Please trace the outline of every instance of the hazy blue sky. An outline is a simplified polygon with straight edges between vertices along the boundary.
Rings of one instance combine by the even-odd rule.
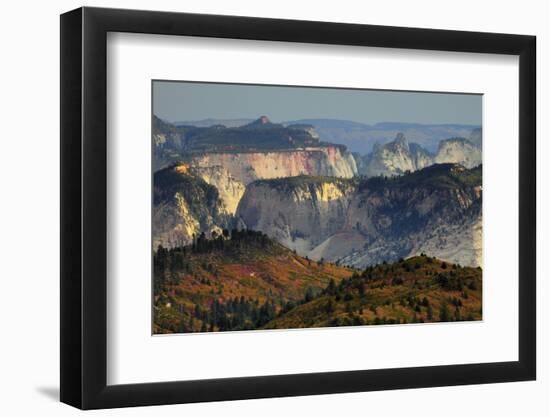
[[[159,117],[168,121],[191,121],[209,118],[223,119],[256,118],[265,114],[274,122],[308,118],[327,118],[349,120],[370,124],[387,121],[432,124],[448,123],[481,125],[482,115],[482,95],[430,93],[404,92],[372,90],[358,90],[294,87],[155,81],[153,85],[153,112]]]

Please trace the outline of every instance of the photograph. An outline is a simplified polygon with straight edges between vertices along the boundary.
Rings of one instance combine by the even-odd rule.
[[[482,321],[482,94],[217,83],[171,80],[152,80],[152,334],[165,334],[454,322]]]

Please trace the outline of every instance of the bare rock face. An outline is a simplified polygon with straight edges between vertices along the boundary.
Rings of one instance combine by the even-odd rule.
[[[232,217],[221,198],[218,189],[193,173],[185,164],[175,167],[166,168],[155,173],[154,183],[152,224],[153,244],[155,248],[159,245],[166,247],[182,246],[190,244],[194,238],[202,233],[219,233],[230,224]]]
[[[198,216],[194,215],[185,199],[180,192],[176,192],[171,201],[164,201],[154,207],[152,220],[154,233],[153,236],[153,247],[155,248],[161,245],[165,247],[180,246],[186,245],[192,243],[192,238],[200,233],[201,227]]]
[[[383,145],[376,144],[372,152],[367,159],[364,174],[370,177],[383,175],[388,176],[401,175],[407,172],[412,172],[433,164],[433,158],[431,154],[420,146],[416,144],[409,144],[403,134],[399,133],[393,141]]]
[[[208,166],[206,167],[196,167],[191,169],[192,172],[207,183],[215,187],[218,191],[219,197],[223,203],[223,209],[227,214],[234,215],[240,200],[245,191],[245,185],[237,179],[222,166]]]
[[[475,187],[459,187],[453,188],[410,185],[410,187],[371,189],[367,187],[359,192],[350,206],[349,215],[356,222],[354,232],[364,237],[364,244],[362,248],[354,248],[350,253],[343,256],[343,262],[362,267],[371,264],[417,255],[423,252],[451,262],[469,266],[479,266],[481,262],[481,195]]]
[[[355,187],[352,181],[341,180],[333,178],[313,178],[305,177],[266,181],[257,181],[249,185],[239,205],[236,216],[250,229],[262,231],[277,240],[285,246],[298,252],[306,255],[329,236],[344,228],[347,217],[347,212]]]
[[[247,185],[256,180],[298,176],[302,175],[352,178],[357,172],[354,157],[338,147],[327,147],[288,151],[233,153],[210,153],[193,157],[189,164],[181,164],[188,166],[193,173],[201,178],[207,183],[216,187],[228,213],[234,215],[238,204],[244,193]]]
[[[435,163],[458,163],[467,168],[472,168],[482,163],[482,154],[481,149],[468,140],[463,138],[453,138],[441,141],[439,145],[438,151],[434,159]]]
[[[303,149],[261,152],[231,153],[209,153],[194,157],[191,162],[191,166],[201,169],[211,167],[223,167],[231,176],[245,185],[259,179],[269,179],[304,175],[317,176],[328,176],[350,178],[354,176],[357,172],[355,161],[349,153],[336,146],[327,146],[325,147],[307,148]]]
[[[189,243],[195,235],[217,231],[226,227],[244,227],[234,216],[248,185],[257,180],[299,176],[351,178],[357,174],[355,159],[343,146],[322,143],[311,125],[296,125],[289,127],[271,123],[267,116],[262,117],[242,127],[232,128],[217,126],[202,128],[191,126],[174,126],[155,117],[153,140],[155,147],[155,199],[153,219],[154,243],[166,246]]]
[[[416,170],[419,170],[434,164],[433,155],[419,145],[412,142],[409,146],[411,156],[413,160]]]
[[[414,143],[409,144],[403,134],[397,134],[395,140],[384,145],[375,145],[372,152],[360,162],[360,173],[369,177],[380,176],[393,176],[415,171],[434,164],[451,163],[458,163],[470,169],[482,163],[482,155],[480,146],[464,138],[453,138],[440,141],[438,150],[435,156],[430,153],[419,145]],[[481,144],[481,129],[472,132],[472,139]]]
[[[351,155],[337,147],[318,148],[287,151],[232,153],[210,153],[194,156],[191,160],[155,173],[155,180],[162,189],[163,198],[155,204],[153,216],[154,244],[169,247],[180,244],[189,244],[194,236],[203,232],[210,233],[231,225],[244,226],[231,221],[244,194],[247,185],[259,179],[285,177],[293,177],[301,175],[351,178],[356,172],[355,161]],[[166,177],[170,179],[169,187],[163,185]]]
[[[414,173],[388,179],[374,178],[363,180],[308,179],[302,178],[261,181],[249,185],[237,209],[237,215],[248,228],[260,230],[302,255],[318,260],[322,258],[359,267],[410,256],[424,252],[442,259],[468,266],[479,266],[481,262],[481,168],[469,171],[456,164],[434,165]]]

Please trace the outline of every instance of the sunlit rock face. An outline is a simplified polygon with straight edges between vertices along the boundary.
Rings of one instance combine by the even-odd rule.
[[[302,175],[350,178],[357,174],[356,162],[351,155],[337,147],[325,147],[308,149],[287,151],[268,152],[228,153],[210,153],[199,156],[193,157],[189,164],[193,172],[209,184],[216,187],[228,213],[234,214],[247,185],[256,180],[298,176]]]
[[[225,153],[209,153],[194,157],[191,162],[192,166],[202,168],[219,166],[223,168],[236,179],[246,185],[255,180],[297,176],[301,175],[322,176],[329,176],[349,178],[353,177],[357,172],[355,161],[349,152],[343,151],[338,147],[328,146],[324,147],[267,152]]]
[[[461,138],[453,138],[441,141],[439,145],[438,151],[434,159],[434,163],[458,163],[467,168],[472,168],[482,163],[482,153],[481,149],[468,140]]]
[[[407,172],[412,172],[433,164],[433,158],[430,153],[420,146],[416,144],[409,144],[403,133],[399,133],[393,141],[383,145],[376,144],[371,154],[367,156],[363,174],[370,177],[383,175],[386,176],[401,175]]]
[[[409,143],[403,134],[398,134],[393,141],[382,145],[376,144],[370,154],[360,158],[359,173],[369,177],[402,175],[407,172],[412,172],[434,164],[451,163],[458,163],[467,168],[472,168],[482,163],[482,155],[480,146],[464,138],[454,138],[441,140],[436,155],[432,154],[416,143]],[[476,142],[481,142],[481,130],[472,132],[471,136]]]
[[[155,200],[153,218],[154,243],[170,247],[191,242],[194,234],[218,232],[227,227],[246,227],[235,215],[248,185],[257,180],[298,177],[296,176],[351,178],[358,174],[354,157],[342,146],[321,143],[318,135],[311,125],[295,125],[288,127],[273,123],[265,115],[258,119],[242,127],[228,128],[221,126],[202,128],[191,126],[175,126],[156,118],[154,122],[153,143],[155,147]],[[327,188],[322,192],[332,193]]]
[[[230,227],[232,220],[232,216],[221,197],[220,193],[215,186],[207,182],[195,173],[193,169],[184,164],[157,171],[154,175],[152,223],[153,243],[155,248],[159,245],[166,247],[184,246],[192,243],[193,239],[203,233],[219,233],[225,228]],[[215,178],[215,173],[208,178]]]
[[[329,236],[344,228],[347,217],[347,212],[355,187],[354,182],[330,178],[319,178],[297,177],[296,178],[265,181],[257,181],[249,185],[239,205],[236,216],[250,229],[260,230],[277,240],[288,248],[297,250],[300,254],[309,255],[312,250]]]
[[[224,210],[229,214],[234,215],[240,200],[245,191],[245,185],[231,174],[228,170],[221,166],[208,166],[206,167],[197,167],[192,170],[197,176],[201,178],[207,183],[214,186],[218,190],[220,198],[224,205]]]
[[[305,177],[255,182],[249,185],[239,204],[236,215],[246,227],[262,231],[303,256],[340,262],[359,267],[415,255],[424,252],[448,261],[470,266],[481,266],[481,239],[482,235],[481,212],[482,199],[481,184],[481,170],[473,172],[468,181],[461,179],[471,172],[456,164],[432,165],[416,173],[388,179],[376,178],[365,180],[337,180],[333,178],[313,179]]]

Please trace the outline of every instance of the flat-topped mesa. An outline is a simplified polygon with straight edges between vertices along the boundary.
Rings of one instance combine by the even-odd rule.
[[[327,151],[327,149],[338,148],[341,154],[347,153],[345,146],[331,143],[321,142],[319,136],[311,125],[285,125],[271,122],[267,116],[262,116],[258,119],[241,127],[227,127],[220,125],[206,127],[184,126],[176,126],[156,118],[153,124],[153,138],[155,146],[155,158],[154,163],[155,171],[201,155],[216,153],[270,153],[315,149]]]

